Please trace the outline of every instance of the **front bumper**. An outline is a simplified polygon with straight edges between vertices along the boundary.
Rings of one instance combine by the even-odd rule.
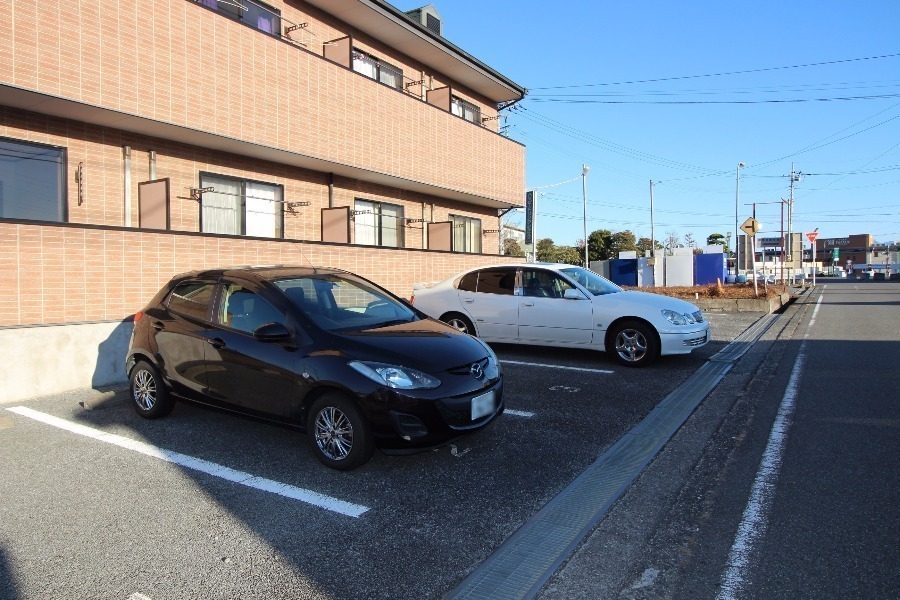
[[[703,323],[703,327],[696,327],[686,328],[688,331],[668,332],[660,332],[661,351],[661,355],[666,355],[689,354],[692,350],[706,345],[710,340],[710,329],[708,323]]]
[[[400,392],[396,390],[381,390],[374,401],[369,402],[372,432],[376,439],[376,445],[385,453],[401,453],[425,450],[445,444],[464,435],[485,428],[504,412],[505,406],[503,398],[503,382],[501,377],[489,386],[444,397],[437,395],[431,397],[413,396],[408,392]],[[493,410],[475,419],[471,419],[473,399],[482,397],[486,394],[493,394]]]

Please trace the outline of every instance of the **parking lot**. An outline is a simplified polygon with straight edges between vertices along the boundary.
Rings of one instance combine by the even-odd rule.
[[[346,474],[321,467],[299,432],[180,402],[170,417],[152,422],[139,418],[120,392],[104,404],[92,390],[21,402],[28,411],[0,410],[0,450],[5,460],[0,482],[0,597],[218,598],[222,597],[437,598],[447,593],[509,536],[704,363],[761,315],[746,314],[709,314],[714,341],[688,356],[663,358],[648,369],[625,369],[597,352],[495,345],[504,370],[507,413],[487,430],[440,449],[410,456],[388,457],[377,453],[371,463]]]

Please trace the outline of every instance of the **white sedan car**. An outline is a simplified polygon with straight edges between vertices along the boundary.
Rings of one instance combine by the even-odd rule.
[[[686,354],[709,342],[709,325],[700,310],[689,302],[656,294],[623,290],[613,283],[589,270],[568,264],[520,263],[478,268],[464,272],[434,285],[415,284],[412,301],[416,308],[461,330],[491,342],[583,348],[607,351],[622,364],[635,367],[647,365],[659,355]]]

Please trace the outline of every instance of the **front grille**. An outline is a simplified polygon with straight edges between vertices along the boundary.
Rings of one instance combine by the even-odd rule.
[[[702,323],[704,320],[702,312],[698,310],[694,313],[692,315],[694,319],[697,323]]]
[[[694,347],[704,345],[707,341],[707,336],[706,333],[703,337],[688,339],[683,341],[683,346],[689,346]]]
[[[449,369],[446,372],[455,375],[467,375],[471,376],[471,368],[473,363],[467,363],[467,364]],[[488,364],[488,358],[486,357],[482,359],[474,362],[480,364],[483,371],[487,368]]]

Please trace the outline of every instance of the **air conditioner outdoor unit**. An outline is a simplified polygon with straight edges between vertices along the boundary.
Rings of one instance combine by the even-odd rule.
[[[442,21],[440,16],[433,5],[429,5],[406,12],[407,15],[437,35],[442,36]]]

